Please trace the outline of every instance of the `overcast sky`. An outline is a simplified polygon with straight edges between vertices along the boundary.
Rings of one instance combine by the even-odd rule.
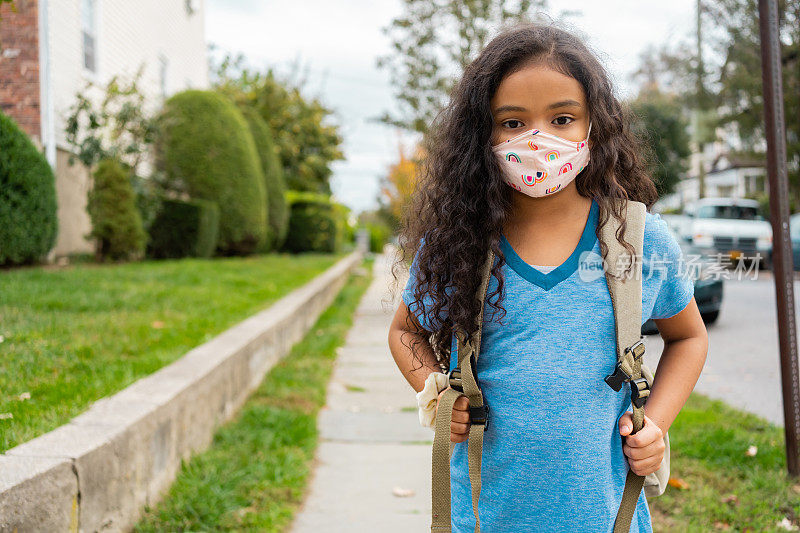
[[[387,70],[376,68],[376,57],[388,53],[390,42],[380,29],[401,13],[400,0],[310,0],[280,1],[258,0],[206,0],[206,40],[231,53],[243,53],[252,67],[273,66],[277,72],[286,73],[289,66],[298,60],[308,71],[305,95],[319,99],[335,112],[333,122],[339,125],[344,139],[343,150],[346,160],[333,163],[334,172],[331,183],[335,198],[357,212],[376,207],[379,181],[391,164],[397,160],[399,133],[392,128],[368,122],[370,118],[395,109]],[[649,45],[681,40],[693,30],[695,0],[675,0],[671,2],[638,2],[633,0],[573,1],[549,0],[552,14],[568,9],[581,11],[582,15],[569,19],[612,74],[620,97],[632,96],[636,88],[627,77],[637,64],[639,53]],[[405,135],[403,141],[407,148],[414,139]]]

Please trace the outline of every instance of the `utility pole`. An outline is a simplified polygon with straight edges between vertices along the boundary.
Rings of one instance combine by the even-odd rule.
[[[704,66],[702,56],[702,28],[701,11],[702,9],[701,0],[696,0],[696,28],[697,50],[697,68],[696,87],[697,97],[696,102],[697,108],[695,114],[695,132],[699,153],[698,182],[698,194],[699,198],[705,197],[705,179],[706,175],[705,170],[704,151],[705,145],[706,125],[703,123],[706,117],[707,100],[704,83]]]
[[[785,126],[783,104],[782,72],[777,0],[759,0],[759,19],[761,48],[765,130],[767,143],[767,171],[769,182],[769,197],[770,215],[773,232],[773,265],[776,296],[785,435],[788,473],[795,478],[800,477],[800,463],[798,459],[798,436],[800,432],[800,393],[795,312],[791,239],[789,231],[789,213]]]

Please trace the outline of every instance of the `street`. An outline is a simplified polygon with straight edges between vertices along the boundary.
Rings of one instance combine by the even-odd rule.
[[[783,413],[774,280],[769,272],[759,272],[756,279],[731,279],[724,282],[722,307],[717,322],[707,326],[709,337],[709,349],[705,366],[695,387],[696,391],[724,401],[732,406],[757,414],[778,425],[783,426]],[[659,335],[646,336],[646,364],[655,372],[663,344]],[[797,295],[800,282],[796,280],[794,287]]]

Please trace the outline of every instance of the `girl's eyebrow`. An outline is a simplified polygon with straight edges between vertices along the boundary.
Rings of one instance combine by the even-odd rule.
[[[577,100],[567,99],[569,100],[565,100],[553,103],[547,106],[547,110],[563,107],[583,107]],[[525,107],[514,105],[503,105],[494,110],[495,115],[505,111],[519,112],[523,112],[528,111]]]
[[[581,107],[580,103],[572,99],[568,99],[550,104],[547,108],[547,110],[562,107]]]

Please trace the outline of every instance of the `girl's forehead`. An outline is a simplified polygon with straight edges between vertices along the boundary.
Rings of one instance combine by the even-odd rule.
[[[585,107],[585,97],[583,87],[576,79],[546,66],[535,65],[520,69],[505,76],[498,87],[492,99],[492,106],[493,110],[500,106],[508,104],[512,101],[517,105],[533,108],[546,107],[557,101],[573,100]]]

